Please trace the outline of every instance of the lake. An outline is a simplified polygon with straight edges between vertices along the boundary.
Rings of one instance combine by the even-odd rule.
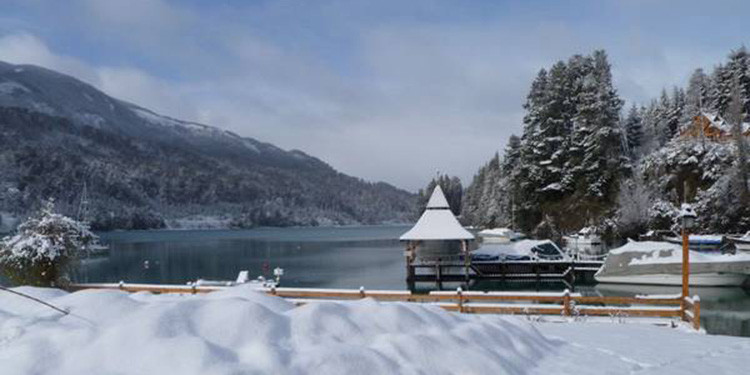
[[[402,290],[406,288],[404,250],[397,239],[409,226],[373,226],[368,227],[266,228],[247,230],[146,231],[107,232],[101,234],[101,241],[112,249],[109,255],[86,260],[75,275],[75,279],[82,282],[116,282],[171,283],[183,284],[200,278],[218,280],[233,280],[241,270],[249,270],[251,277],[262,275],[270,277],[275,266],[286,270],[281,282],[284,286],[301,287],[388,289]],[[750,290],[739,288],[691,288],[691,294],[700,294],[702,305],[702,324],[709,333],[750,336]],[[594,295],[630,296],[637,294],[680,294],[680,287],[664,287],[600,284],[596,285],[575,285],[576,292]],[[473,289],[492,290],[563,290],[564,284],[554,284],[483,282],[472,286]],[[419,290],[433,288],[432,284],[421,284]]]

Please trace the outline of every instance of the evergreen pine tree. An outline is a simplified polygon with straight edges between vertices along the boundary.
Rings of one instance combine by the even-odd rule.
[[[637,106],[633,104],[628,112],[627,116],[624,121],[624,127],[626,135],[628,151],[631,157],[635,158],[638,154],[639,149],[642,143],[643,135],[643,120],[640,112]]]
[[[684,125],[690,123],[695,116],[708,109],[711,101],[708,97],[708,93],[710,89],[710,78],[705,74],[703,70],[699,68],[694,71],[689,80],[688,87],[686,91],[684,110],[680,121],[680,125]]]

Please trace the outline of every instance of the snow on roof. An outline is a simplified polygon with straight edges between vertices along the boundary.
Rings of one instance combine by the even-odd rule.
[[[429,200],[427,205],[427,209],[436,209],[440,208],[440,209],[444,208],[448,209],[449,205],[440,186],[441,185],[437,185],[434,190]]]
[[[732,131],[732,125],[728,122],[724,120],[721,116],[715,113],[709,112],[701,112],[701,115],[707,118],[711,123],[711,125],[724,131],[728,133]],[[745,133],[750,130],[750,123],[743,122],[741,125],[741,132]]]
[[[415,225],[408,231],[400,237],[400,240],[471,240],[475,238],[471,233],[462,227],[451,211],[440,187],[437,185],[428,203],[427,208]]]

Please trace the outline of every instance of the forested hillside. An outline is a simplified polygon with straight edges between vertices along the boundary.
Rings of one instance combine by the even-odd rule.
[[[577,230],[586,225],[598,226],[602,232],[621,237],[633,236],[649,228],[670,229],[676,224],[677,209],[683,201],[695,204],[699,216],[700,230],[706,232],[740,232],[749,229],[747,152],[750,106],[750,58],[744,47],[730,53],[727,61],[719,65],[709,74],[697,68],[684,89],[676,86],[662,92],[660,97],[642,105],[632,105],[623,111],[623,102],[612,82],[610,67],[605,51],[597,51],[588,56],[577,55],[540,71],[532,84],[524,106],[523,135],[511,136],[503,155],[497,155],[480,169],[467,189],[462,212],[464,221],[479,226],[513,226],[530,233],[536,231],[557,235]],[[721,138],[688,132],[698,115],[711,120],[711,126],[721,130]]]
[[[383,183],[370,183],[338,172],[322,161],[297,150],[285,151],[275,146],[205,125],[176,120],[110,97],[89,85],[68,76],[34,66],[18,66],[0,62],[0,214],[0,218],[21,217],[38,207],[45,198],[54,198],[65,214],[86,217],[95,229],[139,229],[186,225],[206,225],[224,227],[351,224],[369,224],[412,219],[415,195]]]

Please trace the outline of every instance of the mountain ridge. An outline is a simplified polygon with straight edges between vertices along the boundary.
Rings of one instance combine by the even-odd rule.
[[[284,150],[274,145],[211,126],[165,116],[147,108],[111,97],[92,86],[75,78],[52,70],[31,65],[15,65],[0,61],[0,140],[9,145],[0,152],[0,213],[23,216],[46,195],[55,198],[67,214],[78,213],[84,184],[91,192],[90,214],[93,227],[101,229],[161,228],[180,218],[199,216],[220,217],[228,226],[362,224],[410,220],[414,195],[384,182],[369,182],[339,172],[325,162],[300,150]],[[57,160],[60,168],[47,170],[51,160]],[[43,154],[34,153],[32,149],[45,150]]]

